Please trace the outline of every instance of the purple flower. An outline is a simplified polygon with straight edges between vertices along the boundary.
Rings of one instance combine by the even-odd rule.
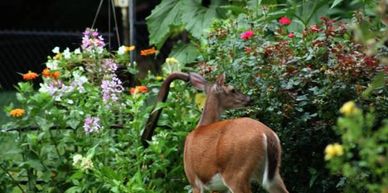
[[[111,80],[102,80],[101,86],[103,95],[103,100],[105,103],[109,101],[109,100],[113,101],[117,101],[118,99],[118,94],[120,93],[124,90],[121,80],[119,79],[115,76],[113,76]]]
[[[105,45],[104,40],[100,34],[95,30],[90,28],[87,28],[83,34],[84,35],[82,39],[82,46],[81,44],[82,49],[89,51],[96,49],[98,50],[103,48]]]
[[[84,121],[84,131],[88,134],[93,132],[97,132],[99,131],[101,127],[99,123],[100,121],[101,120],[97,117],[93,117],[87,116]]]
[[[113,73],[117,70],[118,66],[112,59],[105,59],[102,65],[103,72],[108,73]]]

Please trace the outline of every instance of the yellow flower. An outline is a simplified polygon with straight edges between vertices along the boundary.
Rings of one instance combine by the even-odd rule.
[[[333,144],[329,144],[325,149],[325,160],[329,160],[333,158],[334,157],[340,156],[343,155],[344,151],[342,145],[341,145],[337,143]]]
[[[61,53],[57,53],[53,58],[55,60],[60,60],[62,58],[62,54]]]
[[[135,49],[135,46],[125,46],[125,49],[127,52],[132,51]]]
[[[206,101],[206,95],[202,93],[199,93],[195,95],[195,102],[197,106],[199,109],[203,109]]]
[[[117,52],[119,55],[122,55],[134,50],[135,48],[135,46],[120,46]]]
[[[9,113],[10,116],[15,117],[20,117],[24,115],[25,114],[25,110],[23,109],[18,108],[11,110]]]
[[[340,112],[346,116],[351,116],[359,113],[360,111],[360,109],[358,109],[354,101],[350,101],[346,102],[340,109]]]
[[[156,76],[155,79],[159,81],[163,80],[163,77],[161,76]]]
[[[168,58],[166,58],[166,62],[168,65],[172,65],[180,63],[179,62],[176,58],[172,57]]]

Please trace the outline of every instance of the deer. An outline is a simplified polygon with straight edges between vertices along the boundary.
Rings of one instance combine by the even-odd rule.
[[[265,190],[270,193],[289,193],[280,175],[281,149],[280,141],[276,133],[264,124],[256,120],[246,117],[223,120],[219,120],[222,112],[228,109],[239,108],[248,105],[251,101],[250,97],[245,95],[238,91],[233,86],[225,84],[225,74],[219,75],[214,83],[209,83],[200,75],[196,73],[188,73],[176,72],[169,75],[163,83],[159,92],[157,99],[158,102],[165,102],[168,95],[170,83],[175,80],[182,80],[190,83],[196,88],[205,92],[206,96],[205,104],[199,121],[197,125],[186,137],[184,147],[184,169],[187,179],[191,185],[193,193],[202,193],[206,191],[217,192],[246,193],[251,193],[251,183],[254,182],[260,183]],[[143,145],[147,147],[156,127],[156,123],[161,113],[161,109],[152,112],[147,122],[141,138]]]

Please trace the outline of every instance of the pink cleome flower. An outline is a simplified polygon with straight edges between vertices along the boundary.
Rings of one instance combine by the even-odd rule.
[[[279,19],[279,23],[282,25],[290,25],[292,21],[291,20],[290,18],[284,16]]]
[[[292,32],[288,34],[289,39],[290,38],[294,38],[295,36],[296,35]]]
[[[255,33],[251,30],[249,30],[245,32],[240,35],[240,38],[244,40],[247,40],[251,38],[254,34]]]

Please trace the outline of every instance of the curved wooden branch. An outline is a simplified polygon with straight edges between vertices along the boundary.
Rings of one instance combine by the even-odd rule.
[[[152,111],[146,123],[145,128],[143,132],[141,137],[141,141],[144,147],[148,147],[148,141],[151,140],[152,136],[153,136],[156,125],[162,111],[162,108],[159,109],[155,111],[153,110],[156,108],[157,104],[161,102],[165,102],[167,99],[170,87],[171,82],[175,81],[176,80],[182,80],[188,82],[190,79],[190,75],[186,73],[179,72],[175,72],[175,73],[170,74],[162,84],[159,92],[157,98],[157,102]]]

